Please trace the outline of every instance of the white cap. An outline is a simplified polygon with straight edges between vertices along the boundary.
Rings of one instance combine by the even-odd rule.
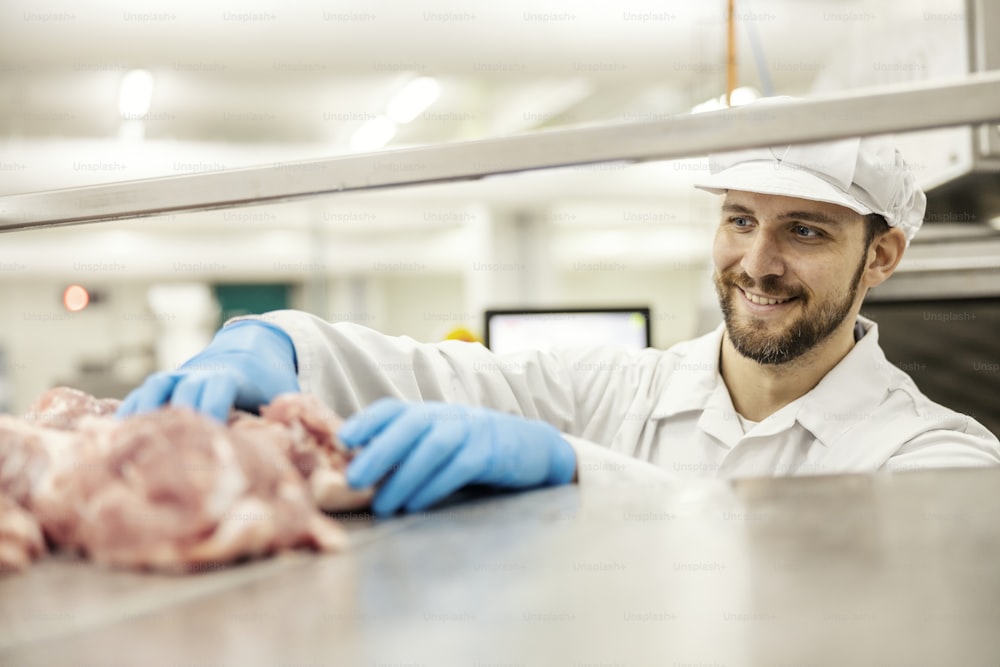
[[[893,142],[883,137],[865,137],[816,143],[754,149],[710,155],[710,175],[695,183],[695,187],[718,194],[731,190],[787,196],[838,204],[863,215],[878,213],[892,226],[901,228],[909,242],[921,226],[926,206],[926,195],[916,186],[914,177]]]

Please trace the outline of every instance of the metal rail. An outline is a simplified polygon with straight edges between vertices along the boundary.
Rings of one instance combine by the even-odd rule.
[[[757,105],[651,121],[592,125],[497,138],[212,172],[113,183],[0,197],[0,231],[141,217],[166,213],[232,207],[340,192],[480,178],[491,175],[613,161],[635,162],[700,156],[711,152],[1000,121],[1000,72],[977,73],[953,82],[908,84],[818,99],[797,100],[782,104]]]

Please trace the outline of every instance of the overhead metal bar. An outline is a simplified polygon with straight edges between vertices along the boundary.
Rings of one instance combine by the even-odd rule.
[[[635,162],[700,156],[713,152],[1000,121],[1000,71],[973,74],[953,82],[904,84],[822,98],[789,101],[781,104],[760,104],[700,114],[686,114],[660,120],[592,125],[496,138],[244,168],[30,193],[0,197],[0,231],[95,222],[264,203],[332,193],[471,179],[532,170],[617,161]]]

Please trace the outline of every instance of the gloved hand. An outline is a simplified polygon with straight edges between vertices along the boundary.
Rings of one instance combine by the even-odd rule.
[[[402,507],[411,512],[424,509],[468,484],[483,484],[509,488],[522,488],[566,484],[573,480],[576,470],[576,456],[573,449],[553,426],[537,420],[530,420],[483,408],[433,402],[405,403],[396,399],[382,399],[348,419],[340,429],[339,438],[350,448],[366,445],[347,467],[347,481],[354,488],[368,488],[392,473],[376,493],[371,507],[377,515],[390,515]]]
[[[257,320],[240,320],[221,329],[205,349],[172,372],[161,372],[150,375],[140,387],[132,391],[121,404],[115,414],[119,418],[153,410],[167,403],[190,407],[225,422],[232,407],[253,411],[282,393],[300,391],[297,376],[297,362],[293,344],[287,334],[277,326]]]

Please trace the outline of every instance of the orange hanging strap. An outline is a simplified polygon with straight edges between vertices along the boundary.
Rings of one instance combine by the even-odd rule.
[[[727,41],[727,85],[726,102],[727,106],[732,106],[732,94],[737,85],[737,65],[735,29],[736,22],[735,11],[735,0],[728,0]]]

